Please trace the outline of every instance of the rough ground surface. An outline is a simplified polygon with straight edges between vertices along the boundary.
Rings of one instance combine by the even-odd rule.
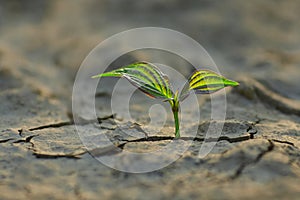
[[[297,199],[300,195],[300,91],[299,83],[300,75],[300,32],[299,19],[300,2],[296,0],[276,1],[241,1],[237,0],[219,1],[134,1],[130,0],[120,1],[14,1],[0,1],[0,133],[0,199],[214,199]],[[75,74],[83,59],[94,46],[110,35],[131,28],[142,26],[158,26],[175,29],[192,37],[202,44],[220,67],[220,71],[228,77],[240,81],[240,86],[227,91],[227,116],[222,135],[212,152],[203,159],[198,159],[198,153],[210,121],[210,98],[199,98],[201,105],[201,124],[186,124],[186,130],[193,127],[199,131],[196,139],[186,138],[179,140],[182,144],[192,141],[192,145],[178,160],[167,167],[150,173],[140,174],[123,173],[105,166],[87,153],[76,132],[72,120],[71,97]],[[93,129],[95,134],[105,134],[115,142],[119,144],[120,150],[110,149],[95,149],[92,153],[99,156],[107,156],[124,151],[142,152],[153,151],[172,140],[172,121],[160,132],[146,138],[139,124],[144,125],[148,119],[148,109],[153,101],[138,93],[132,107],[132,113],[136,119],[136,123],[123,121],[124,127],[137,134],[137,138],[129,138],[123,135],[114,122],[118,115],[111,116],[108,107],[110,103],[110,83],[106,88],[100,88],[96,97],[99,122],[86,121],[79,126],[84,129]],[[189,74],[192,69],[187,63],[171,55],[166,55],[162,52],[137,52],[116,61],[122,65],[137,60],[151,60],[154,56],[156,60]],[[129,167],[131,163],[123,163]]]

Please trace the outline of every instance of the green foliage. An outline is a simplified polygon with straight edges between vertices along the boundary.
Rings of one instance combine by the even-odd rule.
[[[150,63],[142,62],[138,62],[113,71],[93,76],[93,78],[102,77],[109,77],[107,76],[116,77],[124,77],[139,89],[151,97],[165,100],[169,100],[173,97],[173,93],[170,87],[168,77],[161,72],[156,66]]]
[[[179,110],[179,102],[184,100],[189,95],[191,91],[195,91],[195,93],[202,94],[210,94],[215,92],[225,87],[230,86],[236,86],[240,85],[236,82],[228,79],[214,72],[207,70],[198,70],[190,77],[180,93],[177,91],[174,93],[171,88],[168,77],[161,72],[154,64],[146,62],[137,62],[121,68],[94,76],[91,78],[108,77],[124,77],[131,83],[143,92],[149,96],[153,98],[161,99],[170,103],[174,117],[175,127],[175,137],[178,138],[180,137],[179,126],[178,114]]]
[[[240,85],[237,82],[227,79],[224,77],[211,71],[207,70],[198,70],[190,77],[182,90],[180,96],[180,101],[182,101],[189,95],[191,90],[193,90],[198,94],[210,94],[215,92],[225,87],[230,86],[236,86]]]

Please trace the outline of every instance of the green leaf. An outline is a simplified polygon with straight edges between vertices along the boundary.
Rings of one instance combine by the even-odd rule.
[[[190,77],[185,85],[182,90],[179,98],[181,102],[182,101],[189,95],[191,90],[193,90],[198,94],[210,94],[228,86],[237,86],[240,84],[239,83],[228,79],[223,76],[211,71],[207,70],[200,70],[198,71],[197,71]]]
[[[108,77],[123,77],[130,81],[132,84],[145,93],[149,96],[155,98],[159,98],[165,100],[171,100],[173,97],[173,93],[170,86],[169,82],[168,77],[161,72],[155,65],[147,62],[137,62],[121,68],[108,72],[94,76],[91,78]]]

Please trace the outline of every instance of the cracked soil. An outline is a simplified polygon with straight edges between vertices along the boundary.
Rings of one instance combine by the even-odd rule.
[[[224,2],[214,1],[138,1],[127,0],[118,2],[105,0],[99,1],[0,1],[0,171],[0,199],[299,199],[300,195],[300,52],[299,1],[290,0],[282,1],[248,1],[229,0]],[[96,111],[99,117],[95,120],[82,120],[77,126],[91,134],[90,143],[94,148],[87,150],[77,134],[72,116],[72,89],[76,73],[85,56],[100,42],[111,35],[128,29],[143,26],[157,26],[171,28],[182,32],[192,37],[203,45],[215,61],[223,75],[241,82],[239,87],[227,89],[227,113],[225,121],[210,121],[211,102],[209,98],[200,96],[198,100],[201,108],[201,120],[199,124],[189,123],[184,124],[184,131],[197,130],[196,137],[184,137],[174,140],[172,119],[168,118],[164,129],[155,132],[157,127],[148,127],[150,134],[145,133],[143,128],[149,121],[148,111],[152,104],[158,102],[150,99],[139,92],[135,92],[131,108],[131,113],[135,121],[127,121],[121,118],[118,113],[112,113],[110,107],[112,87],[116,80],[107,79],[97,88],[96,99]],[[162,169],[148,173],[134,174],[121,172],[110,168],[97,161],[94,157],[118,156],[122,160],[124,151],[141,152],[155,151],[175,140],[180,149],[190,143],[189,147],[177,161]],[[110,67],[114,68],[139,60],[154,60],[171,66],[187,77],[194,69],[184,60],[165,52],[148,50],[139,52],[132,52],[116,60]],[[217,142],[210,154],[200,160],[198,153],[209,125],[224,122],[221,138],[208,137],[207,142]],[[97,147],[97,134],[105,134],[113,144],[101,148]],[[134,133],[135,137],[124,134],[121,129]],[[124,161],[123,165],[129,169],[132,161]],[[186,120],[196,117],[190,114]],[[121,128],[115,122],[120,122]]]

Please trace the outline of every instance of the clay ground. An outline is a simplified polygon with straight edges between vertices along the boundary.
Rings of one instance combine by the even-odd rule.
[[[300,51],[300,0],[273,1],[241,1],[237,0],[217,1],[135,1],[131,0],[119,1],[14,1],[0,1],[0,199],[298,199],[300,195]],[[162,169],[150,173],[134,174],[117,171],[102,164],[92,157],[85,149],[75,129],[72,117],[72,89],[76,72],[84,58],[98,43],[113,34],[132,28],[145,26],[155,26],[169,28],[183,32],[201,43],[213,58],[223,75],[240,82],[240,86],[227,91],[227,114],[221,137],[212,152],[203,159],[198,159],[198,153],[210,120],[210,99],[205,97],[199,97],[201,108],[201,122],[197,124],[184,124],[188,128],[196,128],[198,134],[196,139],[184,138],[179,140],[182,145],[192,141],[192,145],[177,161]],[[154,150],[171,141],[173,134],[172,120],[159,134],[145,139],[140,129],[147,122],[149,105],[154,102],[139,92],[131,109],[136,121],[130,122],[122,121],[130,131],[140,133],[138,141],[127,140],[115,123],[115,119],[120,120],[117,113],[111,113],[109,108],[111,91],[110,84],[98,88],[96,98],[99,122],[88,121],[80,125],[83,129],[92,127],[95,133],[108,135],[121,145],[123,151],[141,152]],[[150,60],[154,58],[181,71],[187,77],[192,69],[186,62],[163,52],[136,52],[115,61],[115,66],[129,63],[136,60]],[[98,149],[98,154],[105,156],[119,153]],[[124,161],[124,167],[130,168],[130,163]]]

